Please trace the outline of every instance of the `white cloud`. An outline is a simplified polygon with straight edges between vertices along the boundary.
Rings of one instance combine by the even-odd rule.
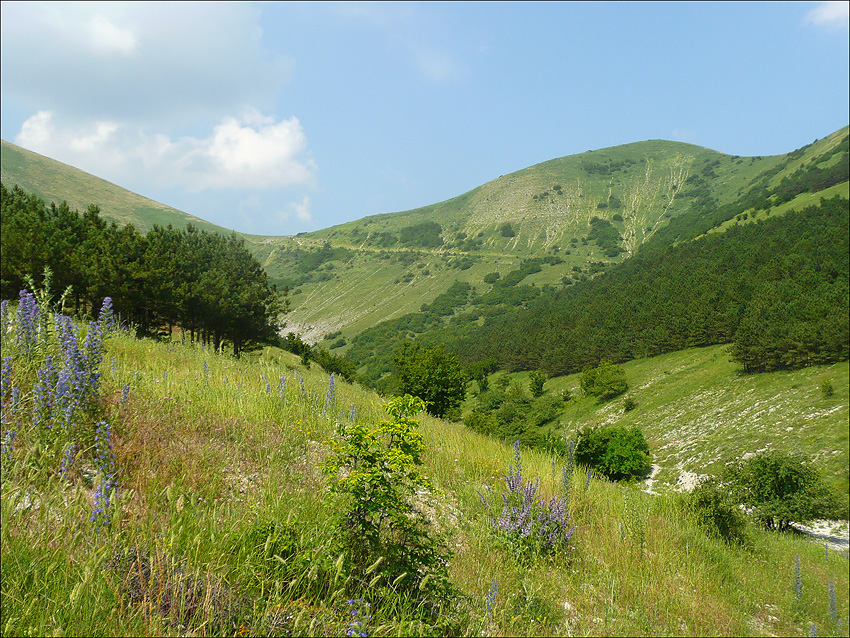
[[[164,187],[179,186],[195,192],[207,190],[272,189],[297,185],[311,185],[315,178],[316,167],[308,153],[306,136],[296,116],[279,121],[251,110],[241,118],[225,117],[206,138],[183,137],[172,140],[165,133],[149,134],[134,126],[107,121],[97,121],[81,125],[60,123],[52,112],[40,111],[25,121],[15,140],[16,144],[121,184],[142,180],[148,184]],[[309,209],[309,199],[304,209]]]
[[[823,2],[806,14],[804,22],[813,24],[817,26],[822,26],[847,29],[850,28],[850,2],[846,1],[833,1]]]
[[[305,195],[300,202],[294,202],[290,204],[290,208],[295,214],[298,220],[305,223],[313,221],[312,214],[310,210],[310,204],[311,204],[309,196]]]
[[[39,111],[24,122],[20,131],[16,138],[16,144],[32,150],[49,148],[53,137],[52,112],[48,111]]]
[[[107,119],[118,121],[132,120],[175,130],[180,125],[212,124],[227,114],[240,113],[249,108],[272,110],[281,87],[289,79],[294,63],[291,58],[271,52],[264,44],[259,21],[260,9],[247,3],[3,3],[0,27],[0,63],[4,105],[9,98],[32,110],[50,110],[80,121]]]
[[[115,53],[126,56],[136,52],[138,41],[134,33],[130,30],[119,27],[102,15],[94,15],[87,22],[85,32],[88,46],[95,52],[102,55],[107,55]]]

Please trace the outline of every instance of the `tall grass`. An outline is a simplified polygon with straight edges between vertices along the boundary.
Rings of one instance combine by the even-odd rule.
[[[238,360],[190,345],[137,340],[119,331],[106,338],[95,402],[79,412],[61,436],[32,423],[42,354],[27,358],[15,339],[14,308],[7,308],[10,329],[2,335],[3,358],[9,357],[9,386],[3,390],[3,436],[17,427],[2,460],[2,635],[478,635],[809,634],[812,622],[820,634],[847,635],[848,557],[793,535],[770,534],[751,528],[748,546],[732,546],[707,536],[687,517],[680,496],[655,497],[592,477],[580,466],[571,475],[568,508],[576,533],[554,553],[529,556],[507,550],[477,493],[502,486],[515,450],[458,425],[419,415],[425,444],[424,467],[435,487],[415,499],[453,551],[449,574],[461,594],[427,610],[415,598],[388,590],[375,600],[343,570],[334,548],[335,511],[321,466],[340,424],[352,419],[372,424],[385,417],[379,396],[335,379],[334,406],[326,405],[330,377],[318,369],[305,370],[287,353]],[[539,494],[546,499],[563,492],[562,459],[522,449],[523,475],[540,479]],[[115,471],[109,520],[91,521],[97,488],[107,472],[94,437],[101,423],[108,423]],[[50,335],[43,354],[59,354],[59,344]],[[794,568],[799,555],[801,590],[796,594]],[[72,440],[76,444],[71,465],[66,458]]]

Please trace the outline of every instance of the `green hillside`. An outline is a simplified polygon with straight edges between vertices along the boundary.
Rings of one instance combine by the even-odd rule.
[[[550,379],[544,385],[544,396],[557,397],[568,391],[572,398],[550,421],[539,426],[542,433],[550,431],[560,437],[574,438],[577,430],[585,426],[637,426],[646,434],[654,457],[654,490],[683,489],[697,477],[720,473],[727,464],[749,454],[768,449],[801,454],[818,462],[829,474],[835,486],[845,493],[849,490],[850,441],[848,437],[850,370],[846,361],[832,365],[754,375],[740,375],[736,364],[730,360],[728,345],[689,349],[623,364],[629,388],[627,394],[610,401],[601,402],[592,397],[582,397],[579,373]],[[528,396],[528,372],[506,375],[511,382],[518,383]],[[463,408],[467,414],[476,405],[477,385],[473,385]],[[827,381],[835,390],[832,396],[824,396],[822,388]],[[504,374],[490,375],[490,388]],[[637,407],[625,410],[626,399],[631,399]]]
[[[780,185],[782,180],[811,165],[826,169],[840,161],[847,144],[848,127],[786,155],[767,157],[736,157],[688,144],[655,140],[628,144],[555,159],[500,177],[451,200],[412,210],[371,216],[334,227],[290,237],[244,235],[248,247],[278,286],[290,286],[292,303],[287,329],[299,332],[309,342],[339,343],[381,322],[411,313],[445,293],[455,281],[470,283],[479,293],[488,291],[495,272],[501,278],[520,268],[524,259],[548,259],[542,268],[525,276],[523,284],[542,286],[581,281],[633,256],[644,245],[666,246],[735,224],[728,218],[714,219],[745,197]],[[221,229],[55,161],[2,142],[2,181],[10,187],[13,183],[48,200],[66,200],[79,211],[96,202],[106,218],[147,230],[155,223],[182,227],[189,222],[215,231]],[[771,201],[764,209],[738,211],[742,223],[818,201],[819,192],[802,192],[785,202]],[[823,194],[848,194],[846,178]]]
[[[629,258],[648,242],[664,246],[699,235],[700,223],[716,226],[704,213],[734,207],[741,197],[767,187],[776,188],[784,179],[809,166],[833,166],[845,154],[849,129],[845,128],[785,156],[739,158],[683,143],[652,141],[624,145],[552,160],[499,178],[455,198],[423,208],[375,216],[287,239],[264,238],[253,249],[273,279],[290,285],[294,292],[290,326],[312,341],[339,331],[346,339],[379,322],[400,317],[432,301],[456,281],[468,282],[481,292],[491,289],[484,277],[498,272],[501,278],[519,267],[523,259],[549,257],[549,266],[529,275],[524,284],[561,285],[566,278],[576,282]],[[775,206],[778,211],[801,207],[816,196],[807,191]],[[305,254],[322,255],[307,272],[301,269]],[[839,194],[848,192],[846,177],[833,189]],[[757,214],[766,217],[773,203]],[[751,210],[748,219],[758,217]]]
[[[91,204],[99,205],[103,217],[120,225],[132,224],[143,233],[150,230],[154,224],[182,228],[190,223],[201,229],[223,233],[229,231],[204,220],[144,197],[107,181],[68,165],[27,150],[3,140],[0,149],[0,176],[4,185],[11,187],[16,184],[26,191],[37,195],[48,203],[53,202],[58,204],[66,200],[71,208],[82,212]]]
[[[741,380],[734,375],[721,348],[696,349],[627,366],[638,404],[630,420],[649,429],[653,456],[663,468],[653,496],[640,485],[617,484],[592,476],[580,465],[563,481],[564,458],[510,446],[456,424],[415,413],[414,431],[422,434],[421,470],[430,486],[411,495],[412,514],[432,535],[425,548],[446,548],[445,580],[428,580],[433,571],[398,574],[383,554],[369,553],[360,561],[337,540],[352,502],[330,490],[332,479],[347,476],[321,471],[342,443],[387,426],[378,395],[300,365],[298,358],[272,349],[240,360],[195,346],[135,339],[123,332],[106,333],[102,350],[85,347],[86,409],[76,410],[73,428],[56,427],[64,417],[64,404],[39,408],[38,387],[54,364],[65,370],[64,350],[83,346],[85,327],[76,323],[71,339],[50,337],[31,356],[20,350],[17,335],[3,331],[4,381],[2,396],[3,435],[0,611],[3,635],[333,636],[350,634],[379,636],[772,635],[847,635],[848,579],[846,548],[797,534],[769,532],[747,522],[744,543],[726,542],[699,525],[687,498],[659,484],[665,474],[674,483],[679,464],[701,474],[720,465],[724,454],[775,445],[793,449],[795,436],[807,438],[800,450],[826,464],[846,463],[847,365]],[[565,496],[571,536],[550,550],[533,550],[544,534],[498,531],[480,495],[501,506],[507,475],[517,476],[521,465],[521,482],[550,504]],[[568,412],[571,423],[614,421],[617,409],[577,402]],[[827,377],[838,389],[832,398],[821,398],[813,387]],[[576,382],[568,377],[547,384],[547,393]],[[844,438],[832,428],[843,418]],[[811,439],[825,437],[818,450]]]
[[[740,498],[700,506],[688,488],[739,460],[770,449],[802,456],[801,467],[817,467],[840,500],[814,517],[844,518],[850,481],[848,327],[847,128],[800,150],[773,158],[735,158],[687,145],[650,141],[555,160],[508,175],[448,202],[291,237],[246,237],[247,245],[279,282],[291,285],[296,309],[286,320],[326,348],[361,362],[371,382],[387,382],[388,354],[405,338],[450,344],[468,365],[492,357],[499,371],[469,384],[459,422],[443,421],[413,407],[402,412],[369,389],[321,370],[321,361],[270,346],[236,357],[182,332],[137,339],[102,316],[97,324],[53,316],[48,304],[2,304],[1,472],[2,635],[210,635],[257,636],[398,635],[848,635],[848,568],[845,521],[831,521],[825,538],[769,530],[744,515]],[[637,426],[646,436],[653,470],[646,479],[614,483],[577,464],[567,445],[584,426]],[[581,394],[579,370],[611,352],[621,364],[629,391],[605,402]],[[105,281],[101,295],[135,293],[145,308],[156,300],[143,281],[174,282],[178,276],[129,270]],[[468,415],[487,400],[518,432],[479,433]],[[188,291],[220,280],[208,255],[189,260],[200,276]],[[706,523],[706,513],[738,520],[735,536]],[[532,400],[529,381],[543,369],[552,374]],[[733,357],[740,345],[748,354],[749,375]],[[241,297],[225,282],[222,299]],[[170,266],[152,250],[152,265]],[[170,233],[149,233],[165,245]],[[264,279],[245,270],[244,281]],[[724,484],[721,498],[737,496]]]

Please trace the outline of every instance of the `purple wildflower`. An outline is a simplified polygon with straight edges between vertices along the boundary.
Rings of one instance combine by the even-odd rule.
[[[60,474],[63,478],[66,478],[68,472],[71,468],[75,460],[76,444],[72,443],[67,446],[67,447],[61,463]]]
[[[19,425],[18,413],[19,405],[19,389],[16,387],[12,387],[8,410],[3,412],[1,421],[3,426],[10,426],[4,433],[2,441],[2,451],[0,451],[0,455],[4,456],[7,462],[11,461],[11,456],[14,449],[14,441],[16,437]]]
[[[12,356],[7,356],[2,359],[2,369],[0,372],[0,404],[4,401],[11,390],[12,384],[11,378],[12,362]]]
[[[837,603],[834,582],[833,580],[830,580],[828,585],[829,603],[829,613],[830,617],[834,624],[838,623],[837,607]]]
[[[550,551],[558,545],[565,544],[571,537],[576,527],[568,527],[570,517],[566,507],[566,497],[554,497],[547,502],[537,497],[539,486],[539,478],[523,483],[521,459],[518,441],[514,445],[515,466],[509,466],[508,473],[504,477],[507,490],[502,495],[503,506],[500,516],[489,519],[493,528],[521,542],[523,546],[530,546],[538,551]],[[485,509],[490,509],[490,505],[484,495],[478,492]]]
[[[4,433],[2,441],[0,444],[0,454],[6,463],[11,463],[14,450],[14,442],[17,432],[16,428],[10,428]]]
[[[117,490],[115,463],[111,439],[111,426],[105,422],[98,422],[95,436],[95,463],[99,473],[99,481],[95,491],[95,504],[90,520],[96,524],[98,529],[111,521],[111,501]]]
[[[324,407],[322,411],[322,415],[325,415],[329,409],[333,411],[334,404],[335,400],[335,376],[333,372],[332,372],[329,379],[329,386],[325,396],[324,403]]]
[[[110,297],[106,297],[103,301],[98,320],[98,329],[103,334],[108,334],[116,329],[116,323],[113,312],[112,301]]]
[[[9,302],[8,300],[3,300],[0,303],[0,341],[3,340],[11,329],[10,321]]]
[[[370,613],[370,604],[362,599],[350,599],[346,601],[349,607],[349,615],[352,617],[348,624],[347,635],[353,637],[368,638],[368,624],[372,617]]]
[[[16,340],[18,349],[28,357],[33,354],[33,350],[36,344],[37,334],[37,329],[39,321],[39,309],[35,296],[27,290],[21,290],[17,314]]]
[[[485,603],[487,610],[487,614],[490,615],[492,611],[495,601],[497,593],[497,580],[493,580],[487,595],[485,599]]]

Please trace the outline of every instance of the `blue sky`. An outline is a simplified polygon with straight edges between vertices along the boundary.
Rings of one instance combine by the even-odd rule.
[[[646,139],[681,140],[739,156],[787,153],[848,124],[848,3],[612,3],[140,3],[3,3],[2,10],[1,138],[78,167],[151,198],[240,232],[277,235],[313,230],[375,214],[409,209],[448,199],[504,174],[553,158]]]

